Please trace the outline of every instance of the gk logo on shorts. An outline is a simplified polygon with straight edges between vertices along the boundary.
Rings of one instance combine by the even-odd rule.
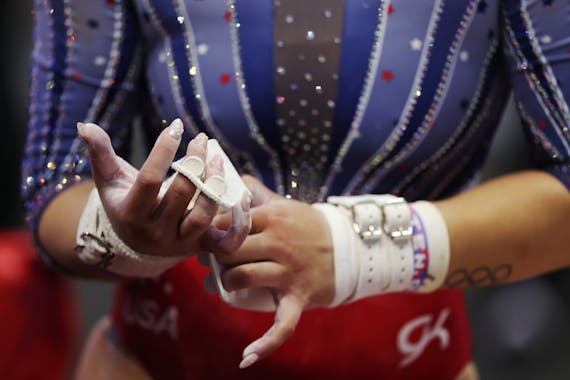
[[[397,342],[398,350],[405,356],[398,365],[401,367],[406,367],[420,357],[431,341],[435,339],[439,340],[441,350],[446,349],[449,345],[449,332],[444,325],[450,313],[449,309],[445,307],[439,314],[433,327],[431,326],[434,316],[429,314],[423,315],[411,320],[404,325],[398,333]],[[412,341],[411,336],[417,329],[421,329],[421,335],[419,339]]]

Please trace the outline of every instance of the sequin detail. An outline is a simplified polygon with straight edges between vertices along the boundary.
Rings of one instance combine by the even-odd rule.
[[[557,161],[562,160],[563,157],[558,150],[552,143],[548,137],[541,129],[537,122],[526,112],[522,103],[517,101],[516,106],[523,121],[526,125],[534,137],[534,142],[540,145],[545,152],[553,159]]]
[[[154,28],[158,31],[165,41],[165,68],[170,84],[171,91],[175,101],[176,108],[180,116],[184,123],[185,128],[191,131],[195,136],[200,132],[195,122],[185,106],[186,103],[184,99],[183,93],[179,79],[180,79],[177,66],[174,60],[172,49],[171,50],[172,41],[170,36],[162,25],[154,7],[151,5],[150,0],[141,0],[149,16],[150,21]]]
[[[365,193],[373,190],[388,171],[411,155],[433,127],[433,123],[440,110],[447,93],[450,84],[451,74],[455,67],[458,57],[459,50],[476,13],[476,8],[475,1],[471,1],[467,8],[453,41],[450,47],[442,73],[436,90],[433,99],[421,125],[416,130],[412,138],[394,157],[387,161],[382,162],[390,151],[379,151],[377,155],[373,157],[369,164],[363,169],[364,173],[376,170],[363,185],[361,191]]]
[[[312,7],[307,8],[304,0],[288,0],[275,9],[274,36],[278,36],[275,43],[282,41],[284,45],[274,51],[274,61],[277,66],[274,78],[277,101],[277,113],[284,152],[287,158],[286,179],[286,193],[293,198],[311,202],[319,201],[320,187],[325,175],[328,158],[331,129],[332,124],[328,121],[334,117],[335,100],[337,96],[337,84],[332,78],[332,74],[338,74],[340,57],[340,46],[334,43],[334,39],[341,35],[343,22],[343,0],[317,1]],[[322,17],[325,12],[330,17]]]
[[[506,41],[507,47],[515,58],[519,66],[520,70],[524,72],[524,75],[530,88],[534,89],[535,98],[542,108],[546,116],[550,121],[566,152],[570,156],[570,132],[567,123],[566,125],[562,115],[560,115],[555,105],[550,101],[546,90],[542,83],[539,79],[533,68],[530,67],[508,18],[505,17],[506,21],[504,27],[507,35]]]
[[[328,175],[321,190],[321,197],[325,196],[333,181],[336,175],[341,171],[342,163],[354,140],[358,138],[360,134],[359,129],[369,102],[377,73],[383,45],[384,41],[386,25],[385,19],[387,16],[384,11],[385,7],[389,4],[389,0],[380,0],[378,11],[378,24],[375,33],[375,40],[372,51],[362,93],[359,100],[356,113],[347,136],[341,145],[339,150],[332,164]]]
[[[461,122],[454,132],[445,143],[433,155],[416,167],[401,181],[395,186],[394,191],[397,195],[403,193],[405,188],[413,182],[418,177],[430,168],[441,166],[438,163],[443,157],[447,155],[470,125],[470,122],[474,116],[475,111],[482,100],[482,94],[483,88],[488,81],[489,72],[492,68],[491,63],[493,58],[497,53],[498,42],[494,39],[484,60],[478,82],[477,87]]]
[[[124,33],[124,13],[122,7],[118,6],[114,7],[113,16],[114,20],[113,31],[113,37],[109,53],[107,57],[108,58],[102,57],[105,61],[106,65],[99,89],[93,100],[92,105],[87,114],[85,122],[96,122],[104,104],[103,99],[107,96],[116,76],[119,60],[120,48],[123,41]]]
[[[443,9],[443,1],[437,1],[434,5],[427,32],[426,33],[427,37],[421,55],[417,70],[407,103],[404,108],[398,124],[393,131],[373,157],[370,162],[374,163],[378,163],[385,159],[392,151],[408,127],[412,115],[419,97],[421,94],[421,89],[427,67],[428,66],[435,35]],[[343,192],[350,193],[364,180],[367,173],[363,167],[353,177]]]
[[[241,65],[240,50],[240,45],[237,31],[239,27],[239,23],[234,21],[230,30],[232,42],[232,49],[236,80],[238,84],[238,94],[242,107],[250,132],[250,136],[258,146],[262,150],[269,156],[269,164],[272,169],[277,193],[284,195],[284,186],[283,179],[281,175],[281,163],[277,154],[268,144],[264,136],[260,131],[259,127],[252,113],[249,97],[246,91],[246,85]],[[230,11],[233,15],[233,19],[236,20],[238,16],[236,10],[234,0],[229,0]]]

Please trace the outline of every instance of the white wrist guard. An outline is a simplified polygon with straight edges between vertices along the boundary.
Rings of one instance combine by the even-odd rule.
[[[383,293],[408,291],[415,292],[429,292],[438,289],[443,282],[448,270],[450,253],[448,231],[444,220],[435,206],[429,202],[422,201],[409,204],[402,198],[391,195],[362,195],[364,196],[328,197],[327,202],[312,205],[324,214],[329,227],[334,250],[335,296],[330,306],[353,302],[359,299]],[[212,259],[211,264],[222,298],[228,303],[239,308],[260,311],[271,311],[275,309],[274,297],[267,288],[258,288],[248,289],[232,292],[226,292],[221,285],[219,264]]]
[[[76,252],[78,256],[84,263],[89,264],[119,275],[135,277],[156,277],[179,262],[187,257],[165,257],[143,254],[136,252],[124,243],[115,233],[102,205],[97,189],[93,189],[80,219],[76,236]]]
[[[335,273],[335,297],[331,306],[352,302],[365,297],[388,292],[411,291],[432,291],[440,286],[447,272],[449,260],[449,243],[445,222],[435,207],[428,202],[419,202],[409,206],[404,199],[389,195],[366,195],[362,196],[328,197],[328,203],[313,205],[324,214],[328,222],[333,241]]]

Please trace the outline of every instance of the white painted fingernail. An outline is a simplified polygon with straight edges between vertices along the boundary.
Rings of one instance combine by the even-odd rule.
[[[184,131],[184,127],[182,121],[179,119],[175,119],[171,124],[168,129],[168,134],[175,139],[180,139]]]
[[[195,137],[194,141],[199,144],[203,144],[207,142],[208,138],[206,134],[202,132],[201,132]]]
[[[244,212],[249,212],[251,207],[251,202],[252,200],[249,192],[248,191],[244,191],[241,202],[241,207]]]
[[[78,122],[76,126],[78,131],[78,134],[81,136],[83,136],[86,128],[86,124],[82,123],[83,122]]]
[[[260,345],[263,338],[261,338],[258,340],[253,342],[244,349],[242,357],[247,357],[255,353]]]
[[[256,362],[259,358],[259,357],[257,354],[253,353],[244,358],[239,365],[239,368],[242,369],[246,368],[250,366]]]

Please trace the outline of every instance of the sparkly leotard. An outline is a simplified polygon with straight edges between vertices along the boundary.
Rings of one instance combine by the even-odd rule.
[[[570,188],[570,114],[567,100],[570,93],[570,69],[569,7],[568,1],[343,0],[329,2],[289,0],[35,0],[36,23],[30,127],[23,186],[30,224],[34,231],[44,208],[57,193],[91,175],[85,147],[78,138],[74,126],[78,120],[96,122],[108,131],[117,150],[126,155],[133,117],[138,116],[149,142],[172,118],[182,117],[190,137],[201,130],[218,139],[242,172],[252,173],[281,194],[307,201],[320,200],[330,194],[395,193],[410,200],[439,198],[456,193],[475,183],[510,89],[533,148],[537,168],[550,172]],[[157,379],[190,378],[349,378],[453,379],[470,358],[470,341],[461,291],[442,291],[426,296],[397,294],[368,299],[332,310],[318,310],[305,313],[294,336],[281,350],[246,372],[237,370],[241,349],[270,325],[272,315],[234,310],[203,290],[205,270],[189,259],[155,281],[132,281],[119,285],[113,323],[120,339]]]

